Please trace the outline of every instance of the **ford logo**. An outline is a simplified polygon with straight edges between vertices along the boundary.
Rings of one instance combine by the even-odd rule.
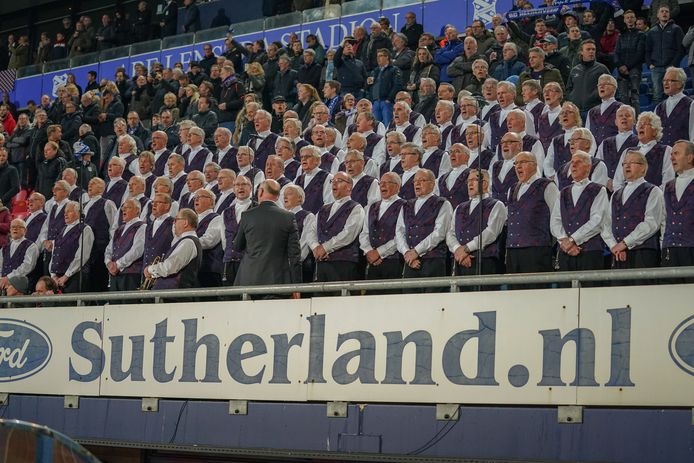
[[[52,355],[52,344],[46,333],[39,328],[29,323],[20,320],[8,319],[0,319],[0,382],[17,381],[31,376],[37,373],[47,365]]]
[[[694,315],[682,322],[676,327],[671,336],[669,342],[669,351],[672,358],[679,368],[694,376]]]

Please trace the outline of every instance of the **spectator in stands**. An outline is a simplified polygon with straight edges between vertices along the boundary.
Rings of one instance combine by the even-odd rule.
[[[115,46],[117,42],[116,31],[113,24],[110,15],[104,14],[101,19],[102,25],[96,33],[97,49],[99,51],[111,48]]]
[[[367,77],[366,69],[364,63],[359,59],[357,59],[354,47],[357,42],[354,37],[346,37],[336,51],[334,59],[335,67],[338,72],[338,81],[340,82],[342,95],[346,93],[352,93],[356,98],[360,98],[363,93],[363,89],[366,83]]]
[[[36,284],[34,293],[31,295],[49,295],[58,294],[59,290],[57,286],[53,280],[48,276],[42,276]],[[41,307],[45,307],[49,306],[49,303],[45,303],[40,305]]]
[[[473,20],[471,27],[473,35],[472,36],[476,41],[477,45],[477,49],[480,54],[486,56],[487,52],[492,46],[495,42],[495,36],[491,31],[487,30],[483,21],[478,19]]]
[[[67,161],[63,158],[58,156],[58,144],[52,141],[48,141],[45,146],[44,151],[43,161],[39,164],[36,187],[36,191],[42,194],[46,197],[51,197],[52,189],[55,182],[59,179],[63,171],[67,166]]]
[[[640,90],[642,67],[645,61],[645,35],[635,27],[636,17],[634,11],[628,10],[623,15],[625,27],[616,43],[614,61],[618,72],[617,76],[620,100],[623,103],[632,105],[638,114],[640,108],[640,100],[639,96]]]
[[[674,0],[652,0],[648,9],[649,13],[648,21],[653,27],[658,24],[660,20],[659,9],[664,6],[665,6],[669,9],[671,18],[674,18],[678,16],[680,12],[680,5],[678,1]]]
[[[386,49],[390,52],[392,48],[392,43],[388,36],[383,31],[379,23],[372,23],[370,27],[371,33],[366,49],[366,55],[364,58],[364,62],[367,72],[372,72],[379,66],[378,61],[378,54],[382,49]]]
[[[435,52],[434,57],[434,62],[440,66],[440,78],[441,82],[451,82],[452,78],[448,74],[447,69],[452,62],[466,51],[464,43],[459,39],[457,29],[450,25],[445,32],[447,43],[440,49]],[[468,45],[468,49],[473,49],[472,44]],[[476,41],[471,39],[475,44],[475,53],[476,51]]]
[[[273,96],[283,96],[287,103],[292,105],[296,103],[297,97],[297,80],[298,72],[291,68],[291,59],[285,55],[283,55],[278,58],[278,70],[275,76],[275,79],[273,87]]]
[[[647,182],[644,177],[648,168],[648,164],[644,155],[637,151],[628,150],[624,158],[623,165],[623,173],[628,185],[612,194],[611,206],[604,222],[602,237],[604,241],[610,249],[613,257],[613,268],[645,268],[657,266],[660,260],[658,254],[659,244],[657,234],[660,228],[664,207],[662,190],[651,183]]]
[[[416,55],[409,78],[406,85],[406,89],[413,95],[416,101],[419,101],[419,88],[422,78],[430,78],[434,80],[434,88],[439,84],[440,74],[439,66],[433,62],[433,57],[429,49],[425,47],[419,47],[416,51]]]
[[[543,18],[537,18],[534,22],[534,33],[530,34],[520,28],[517,22],[511,21],[508,22],[509,31],[510,31],[513,42],[519,43],[519,42],[528,46],[528,48],[537,47],[541,46],[541,41],[548,32],[547,24]]]
[[[235,70],[239,70],[243,69],[243,57],[249,55],[249,51],[242,44],[235,40],[231,34],[227,34],[227,37],[224,42],[225,46],[225,50],[223,56],[232,62]]]
[[[309,84],[315,88],[319,88],[320,80],[322,72],[322,66],[315,60],[315,50],[308,48],[303,51],[303,63],[300,67],[297,74],[297,83]]]
[[[160,18],[159,24],[162,38],[170,36],[176,35],[177,31],[178,11],[178,6],[175,0],[166,0]]]
[[[405,23],[401,29],[400,32],[406,36],[407,40],[407,45],[411,50],[416,50],[419,44],[419,40],[420,36],[424,33],[423,26],[416,21],[416,16],[414,12],[411,11],[406,13],[405,18]]]
[[[200,12],[195,0],[184,0],[184,11],[182,12],[183,16],[182,29],[184,33],[198,32],[201,29]]]
[[[209,42],[203,45],[203,57],[199,62],[200,66],[205,74],[209,76],[211,72],[211,67],[217,63],[217,56],[214,54],[212,46]]]
[[[679,66],[684,54],[682,45],[684,34],[681,28],[671,19],[670,8],[667,6],[659,6],[657,13],[658,21],[651,23],[655,25],[648,31],[645,41],[645,61],[651,71],[651,75],[653,86],[653,99],[654,103],[659,103],[663,98],[663,79],[667,68],[671,66]]]
[[[603,64],[596,62],[596,44],[594,40],[590,39],[581,42],[581,63],[575,66],[571,71],[566,87],[568,100],[573,102],[583,114],[594,106],[600,103],[600,99],[597,86],[599,77],[604,74],[610,74],[610,72]]]
[[[62,133],[61,138],[70,145],[74,144],[79,137],[79,128],[82,123],[81,113],[77,111],[76,105],[72,101],[68,101],[65,105],[65,113],[60,121],[60,124],[62,128]]]
[[[68,51],[66,39],[64,34],[60,32],[56,33],[56,38],[51,50],[50,59],[48,60],[56,60],[65,59],[68,55]]]
[[[10,57],[8,64],[8,69],[18,69],[29,64],[30,56],[29,36],[21,35],[15,45],[13,43],[9,48]]]
[[[235,126],[235,120],[239,111],[243,106],[243,100],[244,90],[242,85],[236,78],[234,66],[227,64],[222,67],[221,76],[222,80],[222,89],[218,106],[219,125],[233,131]]]
[[[673,146],[671,157],[673,165],[677,178],[667,183],[664,192],[665,215],[661,231],[663,238],[662,244],[663,250],[661,265],[666,267],[673,266],[689,266],[694,265],[694,244],[690,226],[694,217],[694,209],[691,204],[694,199],[694,190],[692,182],[694,178],[694,143],[690,140],[678,140]]]
[[[687,32],[683,40],[683,45],[687,51],[688,60],[690,75],[694,75],[694,25],[692,25]]]
[[[389,50],[385,48],[378,50],[377,61],[377,66],[367,80],[367,88],[369,88],[371,98],[373,102],[373,107],[372,111],[377,119],[387,126],[392,118],[393,105],[397,92],[401,90],[402,86],[402,75],[399,68],[392,65]]]
[[[36,54],[35,64],[41,64],[48,61],[52,60],[52,53],[53,45],[49,36],[47,32],[42,32],[40,38]]]
[[[453,78],[451,82],[455,88],[456,93],[468,86],[472,78],[472,65],[476,59],[483,59],[482,55],[477,50],[477,43],[473,37],[466,37],[464,41],[463,53],[456,57],[447,68],[447,73],[449,78]]]
[[[685,71],[678,67],[669,67],[666,71],[663,80],[664,93],[667,95],[667,99],[657,105],[655,112],[660,117],[663,127],[663,132],[662,143],[673,147],[674,142],[681,139],[685,139],[694,140],[694,101],[683,93],[687,77]]]
[[[69,50],[69,56],[70,58],[87,53],[91,51],[91,41],[89,35],[85,32],[83,23],[77,22],[75,26],[76,27],[75,31],[69,41],[67,47]]]
[[[18,168],[8,162],[8,150],[4,147],[0,147],[0,203],[5,204],[11,207],[12,199],[19,191],[19,180],[20,180]]]
[[[516,44],[512,42],[508,42],[503,47],[502,53],[503,59],[497,63],[497,65],[490,74],[498,80],[505,80],[511,76],[519,76],[526,68],[525,64],[518,60],[518,48]],[[481,91],[477,93],[481,95]]]
[[[213,18],[210,24],[210,28],[216,28],[230,25],[231,21],[227,15],[224,8],[219,8],[217,11],[217,15]]]
[[[136,42],[140,42],[149,40],[151,36],[150,34],[152,18],[152,13],[148,3],[144,0],[138,2],[134,20],[132,25],[133,41]]]

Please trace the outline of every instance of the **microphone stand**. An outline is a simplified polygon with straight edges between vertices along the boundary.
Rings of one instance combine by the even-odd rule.
[[[79,191],[79,216],[80,238],[80,261],[79,282],[78,289],[79,293],[83,293],[83,278],[84,256],[84,228],[85,218],[83,212],[83,192],[82,185],[84,178],[84,163],[80,154],[79,160],[80,164],[78,185]]]
[[[483,252],[482,243],[483,221],[483,180],[481,160],[482,162],[482,148],[481,144],[482,140],[482,127],[480,124],[478,131],[478,166],[477,171],[479,203],[478,207],[479,213],[478,247],[477,252],[476,273],[477,277],[482,275],[482,256]],[[481,285],[476,288],[479,291],[483,290]]]

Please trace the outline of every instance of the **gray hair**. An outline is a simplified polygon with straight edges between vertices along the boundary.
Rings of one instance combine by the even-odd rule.
[[[285,186],[285,190],[291,190],[295,191],[300,198],[300,204],[304,205],[303,204],[305,200],[305,194],[304,190],[300,186],[290,183]]]
[[[638,116],[637,125],[642,121],[648,122],[655,131],[655,138],[658,142],[662,137],[663,133],[662,122],[659,116],[654,112],[648,111],[642,113]]]

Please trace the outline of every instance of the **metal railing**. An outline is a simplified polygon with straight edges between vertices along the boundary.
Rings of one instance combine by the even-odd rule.
[[[12,305],[74,303],[78,305],[97,302],[104,303],[126,301],[157,302],[174,299],[183,301],[204,298],[238,298],[249,300],[256,296],[286,296],[293,293],[316,296],[323,295],[357,296],[366,291],[387,291],[446,288],[450,292],[458,292],[461,288],[492,287],[534,285],[569,284],[573,287],[579,287],[586,282],[608,282],[642,280],[652,280],[654,284],[671,280],[694,278],[694,266],[687,267],[652,268],[644,269],[538,273],[429,278],[331,282],[259,286],[208,288],[171,290],[86,293],[43,296],[30,296],[0,297],[0,306]],[[492,294],[505,289],[484,290]]]

